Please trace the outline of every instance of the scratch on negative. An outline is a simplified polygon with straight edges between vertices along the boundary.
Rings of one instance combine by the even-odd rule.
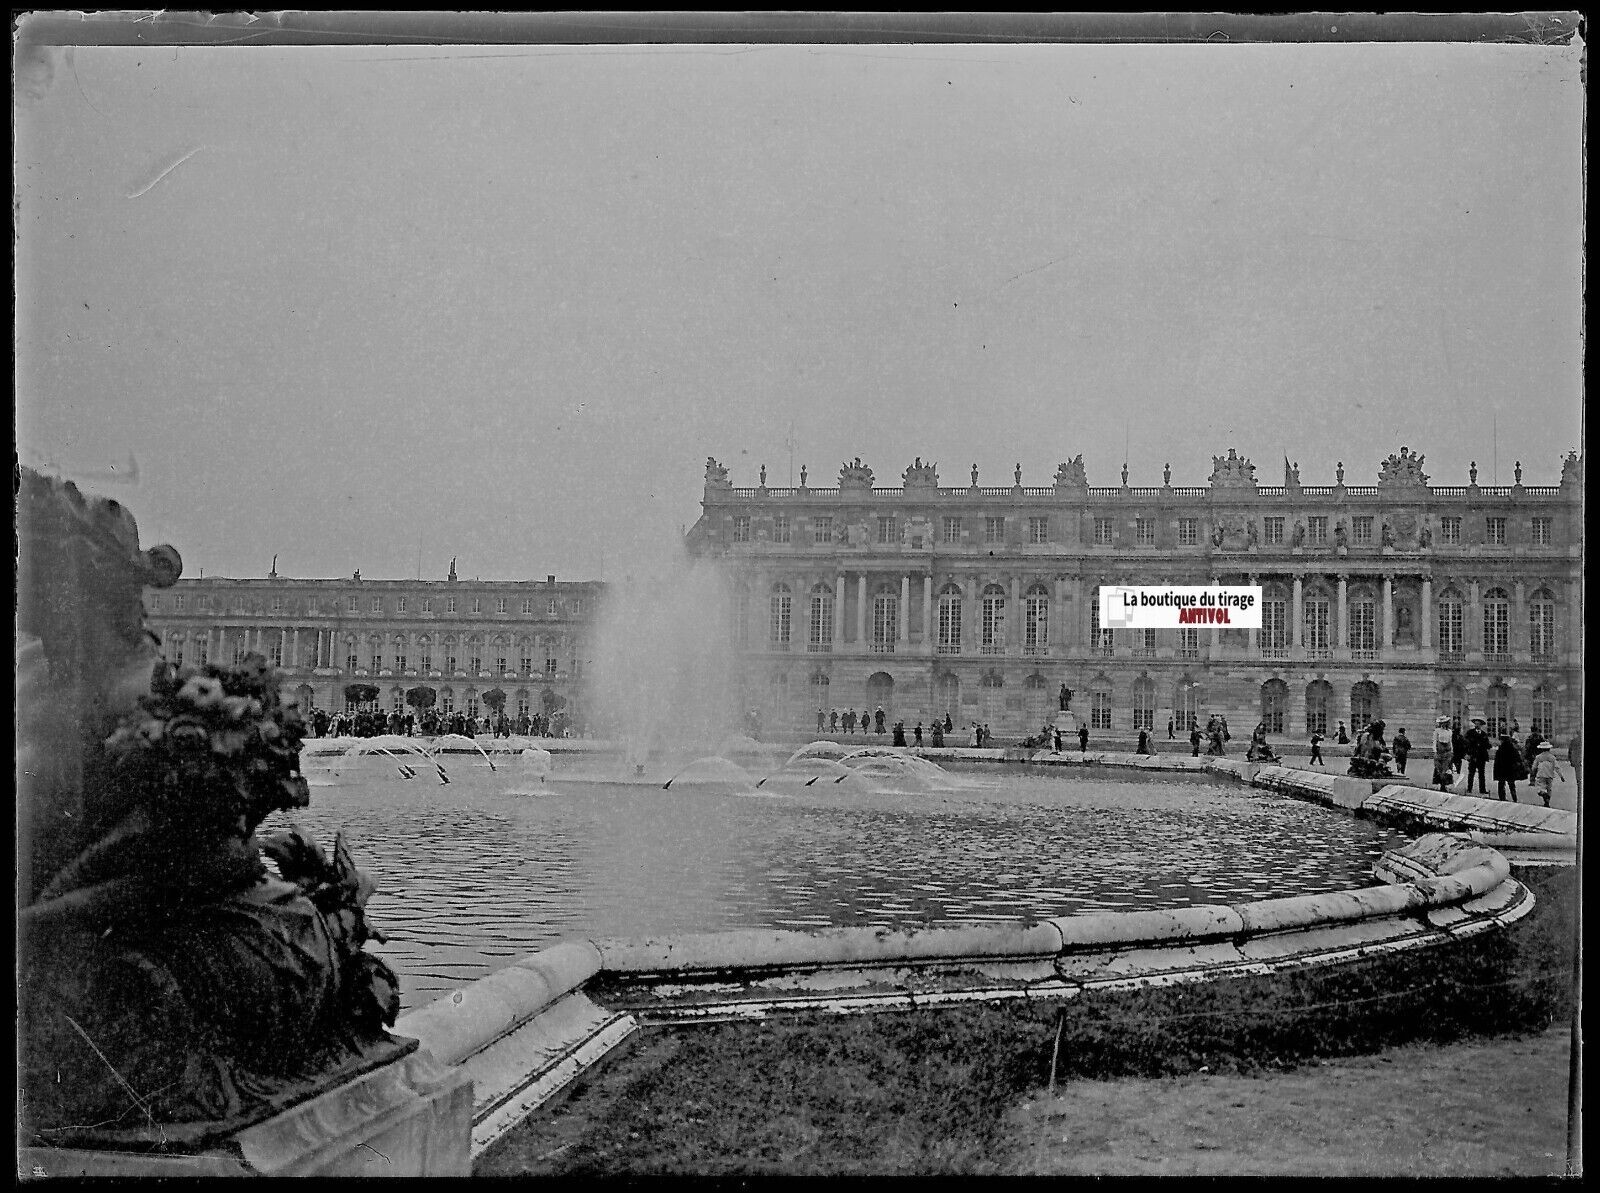
[[[144,186],[126,196],[129,199],[134,199],[139,197],[150,190],[178,167],[206,147],[199,146],[185,154],[162,170],[157,176]]]
[[[387,1163],[392,1164],[390,1158],[385,1155],[379,1150],[364,1142],[360,1142],[356,1146],[372,1151],[383,1159]]]

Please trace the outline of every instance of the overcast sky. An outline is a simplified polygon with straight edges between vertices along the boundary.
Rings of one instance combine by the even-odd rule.
[[[1306,483],[1374,482],[1381,459],[1403,444],[1423,453],[1435,483],[1510,480],[1519,457],[1529,484],[1552,483],[1581,434],[1582,45],[730,46],[47,49],[18,64],[18,439],[23,462],[50,464],[131,505],[145,541],[177,545],[189,574],[297,575],[442,578],[453,555],[463,576],[617,578],[698,515],[706,456],[728,464],[735,484],[788,484],[806,463],[813,486],[835,485],[841,461],[859,456],[892,486],[915,456],[938,462],[944,484],[1005,483],[1048,484],[1058,461],[1083,453],[1091,484],[1159,484],[1205,484],[1213,457],[1235,446],[1275,485],[1289,455]],[[133,458],[137,483],[107,484],[94,476]]]

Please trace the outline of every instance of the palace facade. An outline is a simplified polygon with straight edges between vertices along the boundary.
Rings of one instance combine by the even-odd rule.
[[[1189,719],[1221,713],[1241,740],[1262,719],[1271,733],[1299,739],[1380,718],[1426,743],[1438,713],[1486,717],[1494,728],[1511,721],[1565,741],[1579,726],[1582,676],[1582,461],[1575,451],[1563,461],[1559,485],[1515,485],[1479,486],[1475,464],[1466,485],[1431,486],[1420,455],[1403,448],[1385,461],[1375,485],[1346,485],[1341,463],[1333,485],[1304,485],[1287,459],[1283,485],[1259,484],[1254,466],[1232,450],[1218,458],[1205,486],[1137,486],[1090,487],[1081,456],[1061,464],[1049,486],[1024,486],[1019,465],[1009,486],[943,485],[933,464],[914,461],[896,486],[882,487],[859,459],[842,467],[834,487],[771,486],[735,487],[718,461],[708,459],[701,517],[687,535],[691,554],[720,564],[731,593],[729,634],[737,655],[741,694],[774,731],[807,735],[820,709],[883,709],[909,726],[948,714],[958,728],[985,722],[1000,741],[1015,740],[1055,716],[1060,686],[1072,689],[1071,711],[1100,739],[1131,740],[1142,727],[1164,740],[1169,717],[1182,738]],[[1100,584],[1260,584],[1264,600],[1262,629],[1101,630],[1096,595]]]
[[[165,656],[173,662],[240,661],[248,651],[260,652],[281,669],[285,693],[297,696],[303,709],[341,710],[364,703],[404,710],[410,689],[431,688],[438,708],[484,715],[484,693],[503,690],[507,715],[563,712],[567,723],[580,728],[587,719],[586,662],[604,586],[596,582],[458,580],[453,564],[445,581],[363,579],[358,571],[349,579],[292,579],[272,573],[263,578],[182,578],[169,588],[148,588],[144,597],[149,626],[159,635]]]

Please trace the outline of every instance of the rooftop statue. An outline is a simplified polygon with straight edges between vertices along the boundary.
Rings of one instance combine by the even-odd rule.
[[[1213,472],[1207,482],[1214,488],[1256,488],[1257,484],[1254,467],[1247,458],[1239,456],[1234,448],[1230,448],[1226,457],[1217,456],[1213,458]]]
[[[916,457],[914,463],[905,469],[902,476],[903,487],[907,489],[922,488],[936,488],[938,484],[937,465],[933,463],[924,464],[920,457]]]
[[[1290,489],[1297,488],[1301,485],[1298,462],[1292,463],[1286,455],[1285,460],[1285,474],[1284,487]]]
[[[1382,463],[1377,484],[1382,487],[1403,486],[1419,487],[1427,485],[1429,477],[1422,469],[1424,457],[1420,454],[1412,455],[1407,447],[1402,446],[1398,454],[1391,454]]]
[[[1058,488],[1073,488],[1088,489],[1088,482],[1083,457],[1081,453],[1067,461],[1060,463],[1054,477],[1054,485]]]
[[[705,483],[707,488],[731,488],[731,483],[727,469],[716,461],[714,457],[708,456],[706,462]]]
[[[1561,484],[1583,484],[1583,462],[1581,456],[1576,450],[1571,450],[1562,461]]]
[[[261,840],[255,833],[268,813],[307,806],[310,792],[298,769],[303,722],[264,657],[250,654],[240,665],[175,668],[160,658],[143,618],[142,588],[173,583],[182,565],[170,547],[139,553],[134,521],[115,502],[86,501],[72,485],[22,470],[19,497],[18,658],[19,996],[23,1137],[27,1143],[145,1150],[150,1145],[201,1146],[416,1048],[385,1033],[399,1009],[397,982],[384,962],[362,950],[374,933],[363,910],[374,888],[339,838],[331,858],[297,828]]]
[[[858,455],[852,462],[846,462],[841,466],[840,479],[840,488],[872,489],[874,482],[874,475],[872,469],[862,463],[861,459]]]

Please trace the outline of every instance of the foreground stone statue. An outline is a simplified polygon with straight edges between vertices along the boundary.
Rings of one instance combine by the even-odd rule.
[[[304,724],[264,658],[253,654],[237,666],[171,667],[144,626],[142,588],[175,583],[182,563],[171,547],[139,552],[135,521],[117,502],[84,498],[72,484],[25,471],[20,474],[17,693],[19,1034],[23,1148],[127,1149],[142,1154],[194,1151],[414,1051],[417,1042],[387,1035],[400,1006],[395,975],[362,945],[378,937],[364,914],[374,887],[337,839],[331,858],[298,828],[256,837],[266,816],[310,803],[298,763]]]

